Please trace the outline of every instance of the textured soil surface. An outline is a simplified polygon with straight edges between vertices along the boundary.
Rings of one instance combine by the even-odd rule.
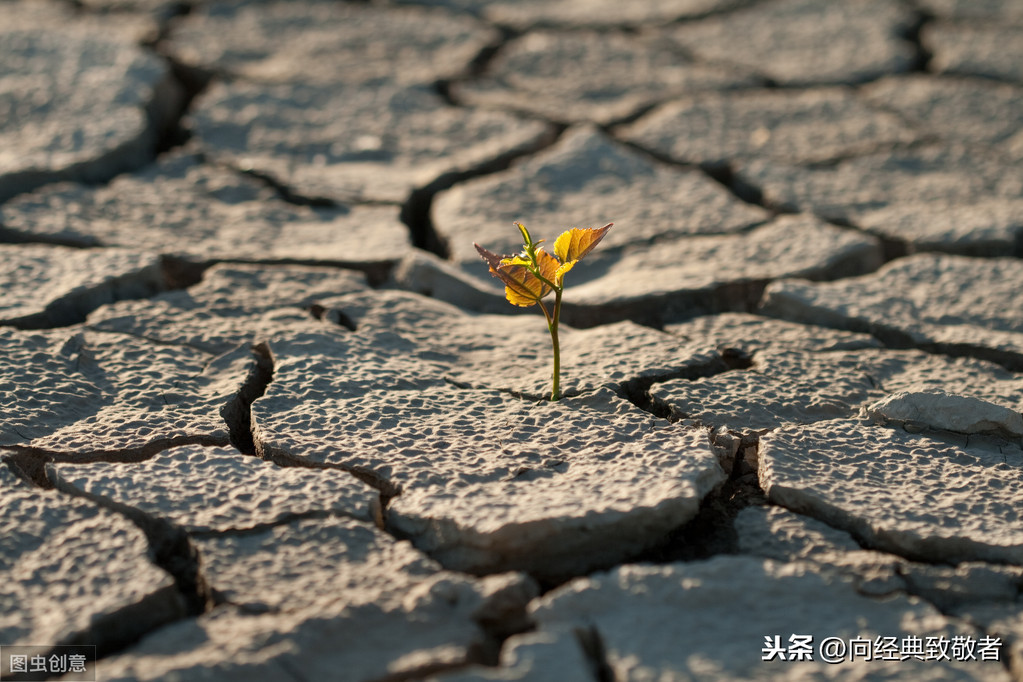
[[[8,646],[96,645],[98,680],[399,681],[972,680],[1023,682],[1023,10],[1019,0],[79,0],[0,0],[0,659]],[[511,306],[472,244],[506,255],[519,249],[517,220],[550,245],[562,230],[616,223],[602,243],[567,275],[560,341],[563,399],[550,402],[551,343],[540,311]]]

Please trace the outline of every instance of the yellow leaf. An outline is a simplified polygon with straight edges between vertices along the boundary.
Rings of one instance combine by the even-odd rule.
[[[529,266],[531,263],[528,258],[524,254],[519,254],[514,256],[506,257],[500,260],[501,265],[518,265]]]
[[[562,282],[565,273],[571,270],[578,261],[579,260],[573,260],[562,264],[557,269],[555,273],[555,283],[560,286]]]
[[[556,239],[554,249],[555,256],[563,263],[571,261],[577,261],[596,247],[614,223],[610,223],[600,228],[573,228],[563,233]]]
[[[538,277],[525,265],[519,264],[520,259],[516,258],[505,259],[512,262],[499,265],[498,272],[506,276],[501,278],[506,284],[505,292],[507,300],[514,305],[525,307],[535,304],[552,291],[551,287],[544,280],[554,282],[558,265],[555,259],[540,248],[535,251],[537,259],[538,271],[542,278]]]
[[[499,269],[499,276],[505,283],[505,294],[508,301],[516,306],[526,307],[536,304],[545,292],[543,283],[532,274],[526,267],[517,265],[509,266],[505,265]]]
[[[535,251],[536,255],[539,274],[547,280],[553,282],[559,264],[557,260],[542,248],[539,248]]]

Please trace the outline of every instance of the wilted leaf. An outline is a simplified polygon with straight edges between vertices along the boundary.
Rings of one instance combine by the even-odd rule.
[[[475,243],[477,250],[490,267],[491,274],[501,280],[505,285],[505,294],[508,301],[517,306],[526,307],[536,304],[553,289],[528,268],[530,261],[520,256],[502,258]],[[559,263],[541,248],[536,250],[539,273],[548,280],[553,282]]]
[[[596,247],[614,223],[610,223],[600,228],[573,228],[561,234],[555,241],[554,252],[558,259],[563,263],[579,260]]]
[[[502,260],[502,257],[495,254],[474,242],[474,246],[483,259],[488,265],[492,274],[497,277],[496,269],[500,264]]]

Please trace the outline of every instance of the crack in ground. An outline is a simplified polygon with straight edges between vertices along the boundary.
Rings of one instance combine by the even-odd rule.
[[[619,140],[614,134],[613,129],[619,126],[625,126],[634,122],[642,118],[670,100],[654,100],[640,105],[632,112],[613,119],[605,123],[598,126],[603,133],[615,140],[630,147],[639,152],[647,152],[646,149],[630,141]]]
[[[0,244],[30,244],[52,246],[59,246],[68,248],[84,250],[105,247],[105,245],[101,243],[94,237],[90,236],[85,238],[81,236],[69,237],[63,237],[58,234],[38,234],[7,227],[0,223]]]
[[[689,163],[676,160],[666,154],[632,141],[619,139],[613,132],[613,128],[624,125],[638,119],[665,102],[660,102],[648,106],[643,114],[639,114],[627,117],[631,120],[620,120],[603,127],[603,131],[615,142],[624,146],[658,164],[668,166],[680,171],[700,173],[723,187],[734,197],[747,204],[762,208],[770,214],[763,220],[753,221],[738,230],[730,230],[718,232],[699,232],[698,237],[714,235],[725,236],[744,233],[770,222],[780,215],[798,213],[798,211],[786,211],[770,205],[766,202],[760,189],[743,183],[735,174],[730,161],[722,164],[710,163]],[[630,246],[655,244],[659,237],[652,237],[648,239],[630,242]],[[757,88],[744,88],[752,91]]]
[[[892,350],[916,350],[933,355],[951,358],[969,358],[993,363],[1013,373],[1023,372],[1023,352],[1004,349],[998,349],[966,343],[952,343],[933,341],[917,341],[908,333],[901,330],[873,322],[849,318],[839,321],[832,320],[827,316],[816,317],[810,322],[798,315],[791,318],[782,317],[763,310],[758,310],[756,314],[773,319],[800,324],[810,324],[836,330],[868,334],[881,343],[884,348]]]
[[[878,239],[881,243],[883,263],[919,253],[930,253],[947,254],[977,258],[995,258],[1009,256],[1023,259],[1023,229],[1019,229],[1015,232],[1011,253],[1006,253],[1004,246],[981,243],[977,244],[967,243],[963,244],[951,243],[946,245],[938,243],[930,244],[919,244],[907,239],[900,239],[887,234],[862,227],[846,217],[837,214],[829,215],[815,213],[816,217],[835,226],[847,228]]]
[[[214,77],[214,73],[200,67],[188,65],[176,59],[166,45],[171,33],[175,21],[193,12],[194,2],[178,2],[169,6],[159,23],[157,33],[145,46],[166,63],[173,78],[178,85],[182,93],[180,106],[176,110],[167,128],[161,136],[156,147],[157,156],[185,145],[192,139],[192,132],[184,124],[185,117],[198,97],[208,88]]]
[[[914,582],[910,573],[906,572],[904,566],[896,566],[896,574],[902,581],[905,587],[901,591],[925,601],[929,603],[938,611],[948,618],[967,623],[973,627],[983,631],[987,629],[973,622],[968,615],[968,605],[980,603],[991,603],[1015,606],[1018,602],[1019,597],[1023,590],[1023,584],[1017,583],[1017,595],[1003,599],[982,597],[970,599],[964,599],[957,605],[961,607],[966,605],[967,611],[966,615],[959,615],[954,608],[948,608],[949,602],[944,603],[934,598],[935,589],[923,589]],[[935,566],[942,566],[942,564],[924,564]],[[912,562],[919,564],[923,562]]]
[[[19,466],[16,456],[9,455],[6,450],[0,449],[0,466],[4,466],[13,473],[15,477],[27,484],[42,488],[46,487],[38,484],[36,480],[23,466]],[[41,478],[45,483],[45,475]]]
[[[992,258],[1010,255],[1017,258],[1023,258],[1023,230],[1016,231],[1011,253],[1007,254],[1003,247],[986,244],[920,244],[861,226],[841,211],[821,212],[808,207],[801,211],[799,207],[792,204],[766,202],[760,189],[748,184],[731,174],[731,170],[726,170],[729,179],[721,178],[722,184],[736,184],[736,191],[748,194],[750,203],[759,205],[772,212],[774,216],[804,213],[809,214],[830,225],[848,230],[877,239],[880,243],[882,254],[882,265],[907,256],[920,253],[938,253],[980,258]],[[841,274],[827,279],[831,281],[854,275]],[[933,141],[930,137],[925,140]],[[889,113],[897,113],[893,110]]]
[[[142,107],[148,126],[141,136],[124,142],[115,148],[97,152],[96,156],[63,168],[47,170],[31,170],[18,173],[9,178],[16,186],[13,194],[3,193],[0,203],[15,196],[31,192],[45,186],[68,181],[86,185],[105,185],[122,173],[136,171],[150,164],[160,152],[183,143],[179,139],[180,121],[192,99],[187,82],[182,80],[169,59],[153,51],[144,41],[138,46],[169,64],[165,78],[151,84],[151,97]],[[78,2],[72,2],[71,6],[84,13],[86,9]],[[0,232],[0,241],[4,241],[8,235]],[[163,24],[158,30],[161,34],[167,28]]]
[[[731,371],[749,369],[753,364],[752,355],[739,348],[721,346],[707,362],[685,366],[651,376],[637,377],[621,382],[618,387],[617,393],[641,409],[663,419],[676,422],[685,417],[677,414],[677,410],[667,402],[652,395],[650,391],[653,385],[675,379],[684,379],[692,381],[711,377]]]
[[[223,355],[221,351],[193,344],[186,341],[173,341],[152,336],[133,330],[120,330],[108,329],[90,324],[86,324],[85,329],[89,334],[115,336],[126,336],[159,346],[171,348],[185,348],[209,357],[196,376],[200,375],[208,369],[210,365]],[[79,371],[80,356],[76,361],[75,370]]]
[[[577,578],[597,572],[608,571],[623,565],[642,563],[663,564],[707,559],[719,554],[739,554],[738,538],[733,521],[740,511],[750,506],[763,506],[769,503],[760,484],[757,466],[760,433],[739,434],[730,432],[724,436],[710,432],[708,436],[715,454],[720,458],[731,449],[731,463],[724,468],[729,472],[728,478],[704,496],[694,517],[664,535],[662,540],[632,555],[614,561],[592,564],[585,573],[548,576],[532,571],[525,571],[540,587],[543,595]]]
[[[222,409],[222,414],[233,409],[232,416],[230,420],[225,413],[225,420],[228,420],[232,435],[231,441],[234,445],[247,454],[256,454],[256,447],[253,440],[250,421],[250,411],[251,403],[257,398],[262,395],[272,378],[273,367],[272,364],[272,355],[269,356],[270,366],[268,375],[252,377],[265,372],[266,368],[260,366],[261,360],[261,351],[257,350],[257,347],[253,347],[253,352],[256,357],[256,363],[253,367],[249,377],[237,395],[228,406]],[[575,635],[580,645],[593,665],[593,671],[594,677],[602,682],[609,681],[614,679],[614,674],[607,662],[606,655],[602,639],[599,632],[594,625],[584,629],[580,628],[575,631]],[[681,378],[694,379],[703,376],[712,376],[720,372],[715,371],[707,374],[701,374],[694,376],[687,376],[683,373],[678,373],[669,375],[648,381],[636,379],[621,384],[622,391],[626,393],[626,397],[632,402],[643,409],[657,416],[664,416],[657,411],[663,411],[666,405],[663,401],[657,401],[649,396],[649,390],[651,386],[659,381],[663,381],[674,378]],[[423,669],[394,676],[389,676],[380,679],[394,682],[398,680],[414,679],[434,673],[459,667],[463,665],[453,666],[446,664],[432,664],[432,668],[428,666]],[[420,197],[420,201],[425,201],[425,219],[427,228],[421,233],[425,235],[424,240],[429,243],[431,233],[438,242],[440,250],[433,251],[443,256],[446,249],[439,237],[433,230],[432,222],[430,222],[429,214],[429,210],[434,194],[441,189],[445,189],[447,187],[441,187],[432,191],[426,199]],[[242,449],[236,441],[235,429],[232,425],[232,422],[249,424],[245,430],[248,438],[245,442],[246,446],[251,452]],[[171,556],[181,558],[182,551],[187,551],[187,547],[175,545],[172,541]],[[742,456],[735,459],[731,472],[730,481],[736,478],[736,468],[743,460]],[[520,395],[510,391],[506,392],[519,398],[532,400],[543,399],[528,395]],[[460,388],[471,388],[470,386],[461,384],[452,380],[444,379],[451,384]],[[258,532],[263,529],[256,530],[254,529],[244,529],[246,530],[226,531],[239,533],[254,532]],[[299,197],[298,199],[302,201],[315,202],[320,200],[316,198]],[[452,180],[449,186],[473,176],[468,176]],[[740,453],[747,447],[756,447],[756,442],[751,443],[753,444],[748,443],[744,446],[740,447]],[[381,491],[382,498],[384,493],[381,487],[371,483],[369,484]],[[413,225],[406,221],[412,231],[415,233],[416,229]],[[722,490],[722,497],[726,497],[726,501],[730,501],[731,497],[727,496]],[[152,529],[153,533],[164,532],[168,529],[160,530]],[[246,399],[246,390],[252,394],[251,398]],[[729,367],[720,371],[729,371],[738,367]],[[921,71],[926,67],[926,59],[921,65]],[[406,206],[412,203],[414,196],[410,196],[409,201]],[[289,670],[296,678],[301,678],[298,674]],[[264,354],[262,362],[265,364],[267,358]],[[241,433],[238,438],[244,437],[245,433]],[[269,355],[269,349],[266,347],[266,355]],[[1021,238],[1021,248],[1023,248],[1023,238]],[[148,539],[150,536],[150,532],[146,530]],[[316,317],[316,313],[311,310],[310,312]],[[919,32],[919,25],[914,31]],[[286,465],[280,462],[276,462],[282,466]],[[729,169],[727,174],[731,175],[731,170]],[[297,195],[289,195],[294,199]],[[344,326],[348,327],[344,322],[340,322]],[[297,519],[303,515],[295,515]],[[282,186],[283,190],[287,191],[287,188]],[[314,202],[307,205],[317,205]],[[296,519],[291,519],[285,522],[290,522]],[[359,476],[356,472],[349,472]],[[727,183],[717,180],[721,182],[727,186]],[[355,330],[354,326],[348,328]],[[701,513],[703,513],[703,509],[701,504]],[[311,512],[309,517],[314,517]],[[762,193],[759,195],[762,201]],[[403,220],[405,212],[403,208]],[[0,233],[1,239],[4,233]],[[262,389],[259,388],[262,381]],[[657,402],[663,403],[658,406]],[[174,579],[178,580],[176,574]],[[123,460],[112,460],[115,461],[125,461]],[[704,171],[710,173],[705,168]],[[723,359],[727,366],[727,361]],[[280,525],[277,523],[270,525]],[[198,572],[198,565],[196,569]]]
[[[843,215],[836,213],[821,213],[810,209],[804,212],[831,226],[847,232],[876,239],[879,243],[881,250],[881,262],[872,270],[830,272],[816,281],[835,281],[851,277],[855,277],[875,272],[889,262],[906,256],[918,251],[911,242],[893,237],[864,228]],[[780,209],[777,215],[786,214],[793,215],[798,214],[799,210],[790,212]],[[927,252],[933,249],[922,249]],[[960,251],[950,253],[964,253]]]
[[[909,245],[901,241],[877,235],[857,225],[840,213],[822,213],[783,201],[771,201],[767,199],[763,188],[744,179],[736,172],[733,160],[701,163],[679,161],[667,154],[632,141],[619,139],[613,132],[614,128],[628,122],[623,120],[605,126],[605,132],[619,143],[652,160],[685,171],[699,171],[724,188],[733,196],[744,203],[764,209],[770,214],[766,220],[749,226],[745,229],[768,223],[779,216],[808,213],[829,224],[853,230],[861,234],[877,237],[882,243],[884,263],[909,253]],[[920,137],[912,142],[900,143],[879,142],[874,144],[867,144],[823,161],[806,162],[798,165],[808,169],[821,169],[832,168],[843,162],[886,151],[893,152],[921,147],[938,141],[937,136],[921,133]],[[869,107],[896,115],[910,128],[916,130],[916,126],[905,120],[903,114],[868,102]],[[1023,234],[1020,234],[1017,252],[1023,256]],[[840,274],[826,279],[837,279],[853,275]],[[745,91],[758,89],[755,86],[735,89]],[[791,88],[798,91],[809,89],[804,87]],[[658,104],[648,106],[647,111],[654,109]],[[635,120],[643,116],[630,117]]]
[[[251,168],[241,169],[224,163],[214,163],[218,166],[231,171],[257,180],[273,190],[279,199],[289,204],[314,208],[338,208],[349,202],[342,202],[326,196],[307,195],[296,192],[270,172]],[[395,202],[379,201],[351,201],[351,203],[359,203],[365,205],[381,205],[388,206],[395,205]],[[204,162],[209,162],[204,158]]]
[[[230,443],[243,454],[255,456],[257,451],[252,432],[251,406],[254,401],[264,395],[273,378],[274,368],[274,358],[268,343],[264,341],[251,346],[253,361],[245,380],[235,395],[221,408],[220,413],[228,428],[230,435]]]
[[[193,134],[184,125],[184,119],[195,99],[209,86],[210,78],[204,78],[194,69],[189,68],[158,48],[158,42],[164,39],[164,35],[160,35],[153,44],[148,46],[152,53],[166,63],[171,77],[180,92],[179,102],[171,110],[167,123],[158,135],[154,149],[154,157],[183,146],[191,140]],[[166,23],[158,30],[165,35],[169,29]]]
[[[121,652],[148,634],[170,623],[207,612],[214,604],[212,591],[201,568],[201,557],[183,528],[166,520],[121,503],[77,488],[62,478],[53,466],[48,466],[45,473],[52,487],[64,494],[86,500],[125,517],[139,528],[147,538],[154,564],[168,573],[173,579],[185,613],[160,613],[148,607],[144,602],[128,608],[95,622],[83,642],[92,644],[102,640],[103,645],[97,650],[100,658]],[[118,634],[112,637],[107,629],[112,626]]]
[[[314,303],[304,308],[314,319],[321,321],[326,321],[347,329],[353,332],[357,332],[357,326],[355,322],[339,308],[334,307],[328,308],[318,303]]]
[[[275,528],[310,519],[325,519],[333,517],[348,518],[358,521],[364,520],[359,516],[341,511],[331,511],[318,509],[301,512],[291,512],[278,519],[261,523],[246,527],[236,528],[196,530],[189,531],[190,537],[194,539],[213,539],[223,537],[245,537],[262,533]]]
[[[781,275],[773,278],[732,280],[717,283],[706,288],[643,296],[627,300],[604,303],[582,304],[564,301],[560,318],[566,325],[579,329],[586,329],[627,320],[657,330],[663,330],[665,325],[689,320],[697,317],[732,312],[757,313],[765,290],[770,284],[787,276]],[[455,273],[433,270],[431,274],[442,278],[443,284],[437,283],[436,288],[421,283],[411,287],[408,283],[397,286],[422,295],[433,297],[477,310],[492,310],[498,299],[499,293],[479,288],[480,283],[475,277],[459,272]],[[876,272],[874,264],[865,265],[861,257],[853,253],[846,255],[828,268],[804,277],[816,281],[832,281]],[[592,271],[595,266],[598,272],[606,269],[622,252],[620,248],[600,253],[591,264],[591,279],[597,277]],[[455,295],[440,292],[441,287],[449,291],[449,283],[460,289],[470,290],[473,301],[466,302],[462,293]],[[502,315],[530,314],[523,309],[509,310],[501,307]],[[765,223],[757,223],[744,227],[745,232]],[[423,266],[428,272],[434,266]],[[449,260],[444,265],[454,266]],[[399,280],[406,275],[398,274]]]
[[[469,661],[453,663],[447,662],[429,662],[412,669],[372,678],[367,678],[366,682],[411,682],[417,680],[424,680],[441,673],[456,671],[471,665],[475,661]]]
[[[866,538],[856,518],[824,501],[823,511],[813,506],[786,504],[769,499],[759,481],[759,449],[761,437],[782,427],[742,433],[720,427],[710,434],[711,441],[722,465],[731,472],[725,486],[733,484],[732,489],[726,493],[731,519],[744,508],[750,505],[779,507],[799,516],[809,518],[848,535],[862,549],[896,557],[911,563],[933,566],[952,566],[973,561],[989,564],[998,564],[1002,562],[978,557],[968,558],[952,563],[940,560],[909,550],[903,550],[897,541],[886,540],[888,533],[878,533],[880,543]],[[851,518],[853,523],[846,525],[836,524],[832,519]],[[928,429],[928,433],[941,435],[942,430]],[[1019,595],[1023,597],[1023,580],[1018,585]]]
[[[850,221],[842,211],[822,212],[815,210],[811,206],[801,205],[782,199],[770,200],[766,197],[764,188],[745,179],[737,172],[733,161],[726,161],[720,164],[708,164],[701,167],[705,173],[731,191],[736,197],[749,204],[765,209],[772,214],[772,218],[781,215],[810,214],[825,222],[838,226],[851,228],[861,233],[876,236]],[[806,170],[825,170],[832,169],[843,163],[885,152],[893,153],[910,151],[932,144],[939,139],[935,136],[921,132],[918,138],[910,142],[880,142],[873,144],[867,144],[825,160],[813,161],[791,164]],[[874,109],[891,113],[887,109],[870,104]],[[917,131],[917,126],[907,123],[907,127]]]
[[[949,607],[949,602],[942,602],[935,599],[935,593],[942,588],[928,589],[915,583],[912,577],[913,571],[902,564],[897,564],[892,568],[900,586],[884,592],[866,587],[872,577],[868,574],[859,572],[856,568],[831,565],[812,558],[794,558],[791,562],[806,562],[817,567],[819,573],[845,575],[853,580],[855,590],[860,596],[877,601],[884,601],[894,594],[902,594],[916,597],[927,603],[952,622],[960,623],[991,636],[995,636],[988,628],[972,620],[967,611],[966,615],[960,615],[954,607]],[[819,519],[807,512],[788,510],[800,516],[817,521],[835,530],[848,534],[863,550],[876,552],[912,564],[947,568],[951,565],[941,562],[912,559],[887,549],[878,549],[865,542],[852,531],[832,524],[824,519]],[[1023,581],[1016,580],[1016,593],[1015,597],[1000,598],[981,597],[963,600],[958,606],[987,603],[1015,605],[1023,593]],[[789,509],[783,505],[767,501],[764,506]],[[1011,660],[1001,659],[1011,674]],[[980,561],[985,565],[992,562]],[[760,556],[755,553],[748,556]]]
[[[574,328],[585,329],[627,320],[637,324],[662,331],[666,324],[685,321],[697,317],[732,312],[753,313],[763,296],[763,292],[772,281],[768,279],[753,279],[724,282],[707,289],[653,295],[627,301],[587,305],[579,305],[564,301],[561,313],[561,321]]]
[[[973,551],[967,556],[957,561],[934,559],[934,555],[947,555],[948,538],[930,537],[920,539],[915,543],[924,547],[921,551],[906,547],[897,539],[899,535],[898,531],[874,530],[875,540],[870,540],[864,533],[866,522],[863,517],[855,516],[828,501],[819,499],[811,506],[800,502],[784,504],[774,503],[794,513],[814,519],[846,533],[863,549],[891,555],[913,563],[937,566],[947,566],[974,561],[990,564],[999,564],[1012,565],[1003,560],[995,560],[987,559]],[[847,525],[837,525],[825,519],[844,519],[848,519]],[[966,551],[957,548],[956,556],[966,556]],[[971,539],[965,539],[975,546],[982,544]]]
[[[537,153],[555,144],[567,127],[548,124],[548,131],[533,142],[505,152],[465,170],[444,173],[426,185],[412,190],[402,207],[399,218],[409,229],[412,242],[415,247],[428,251],[445,260],[449,260],[450,251],[445,240],[436,229],[431,216],[433,200],[438,192],[449,189],[459,183],[493,174],[508,169],[514,161]]]
[[[490,615],[485,612],[474,615],[473,619],[484,635],[483,641],[470,649],[469,655],[470,661],[489,667],[500,667],[500,653],[505,643],[510,637],[535,630],[536,626],[528,611],[528,605],[532,600],[529,599],[515,603],[511,609],[496,610]]]
[[[23,330],[55,329],[84,323],[90,313],[102,306],[124,300],[137,300],[150,298],[165,291],[186,288],[199,282],[206,266],[170,256],[161,256],[158,265],[147,266],[135,272],[122,274],[90,287],[79,287],[49,302],[41,312],[0,321],[0,326],[9,326]]]
[[[772,0],[733,0],[729,3],[725,4],[720,4],[712,3],[712,6],[701,12],[685,16],[672,20],[665,25],[669,26],[683,25],[685,24],[699,22],[710,17],[725,16],[762,5],[771,4]]]
[[[391,682],[430,679],[439,672],[452,672],[462,670],[469,672],[474,665],[496,668],[501,668],[500,655],[506,642],[511,636],[536,631],[536,626],[530,617],[527,610],[530,599],[517,604],[510,610],[505,609],[491,615],[484,613],[472,615],[472,620],[480,630],[483,637],[481,641],[473,642],[468,649],[465,661],[454,663],[431,663],[419,668],[373,680]]]
[[[479,51],[460,73],[447,78],[438,79],[433,85],[435,92],[449,105],[455,107],[465,107],[466,105],[453,96],[451,89],[454,84],[462,83],[483,77],[501,50],[505,49],[508,43],[522,35],[522,31],[508,27],[499,26],[491,24],[491,27],[499,33],[495,41],[482,47]]]
[[[614,135],[613,128],[629,123],[642,117],[637,115],[628,120],[621,120],[606,126],[606,131],[615,141],[653,161],[682,171],[699,172],[723,187],[733,196],[743,202],[767,210],[771,214],[765,222],[768,222],[778,215],[785,213],[795,213],[799,211],[787,210],[768,204],[761,189],[740,181],[737,177],[730,161],[718,163],[713,162],[701,163],[680,161],[671,157],[670,155],[629,140],[623,140]],[[664,103],[658,102],[647,107],[647,113]],[[756,88],[743,88],[735,90],[756,90]],[[719,234],[730,234],[723,232]]]
[[[303,266],[324,268],[328,267],[343,270],[353,270],[361,273],[366,277],[367,283],[371,288],[380,288],[387,282],[393,269],[401,259],[397,256],[393,259],[374,261],[351,261],[330,259],[304,258],[247,259],[237,258],[219,258],[205,261],[204,267],[208,267],[218,264],[230,264],[253,265],[264,267],[281,266]]]
[[[167,280],[160,268],[149,265],[132,273],[125,273],[88,287],[78,287],[50,301],[42,311],[0,321],[0,324],[23,330],[35,330],[65,327],[84,322],[89,313],[103,305],[123,300],[146,299],[167,289]]]
[[[462,670],[471,675],[473,664],[491,668],[502,669],[500,655],[508,639],[513,636],[537,631],[537,627],[528,614],[528,603],[523,603],[515,614],[506,614],[505,618],[486,619],[475,617],[475,622],[484,631],[485,639],[482,644],[471,647],[466,662],[454,664],[446,668],[446,673]],[[607,658],[604,642],[596,626],[591,625],[587,627],[574,627],[571,633],[587,664],[587,672],[598,682],[614,682],[616,678]],[[421,680],[438,671],[425,672],[416,669],[409,677],[404,675],[394,679],[403,680]],[[393,678],[383,678],[389,681]]]
[[[1023,259],[1023,230],[1018,230],[1015,234],[1014,247],[1012,255],[1017,258]]]
[[[595,624],[584,627],[577,627],[573,629],[573,635],[589,665],[591,674],[595,682],[615,682],[616,677],[608,659],[603,639]]]
[[[3,449],[13,454],[4,455],[21,471],[22,476],[43,488],[51,488],[42,471],[44,467],[52,462],[73,464],[82,464],[99,462],[118,463],[136,463],[144,461],[166,450],[187,445],[197,445],[205,447],[227,447],[231,445],[230,439],[205,435],[192,435],[162,438],[156,439],[143,445],[130,448],[63,451],[18,444],[4,445]]]
[[[285,657],[280,657],[274,662],[282,669],[296,682],[310,682],[300,670]]]
[[[707,559],[719,554],[739,554],[738,537],[734,527],[735,518],[741,510],[751,506],[767,505],[767,498],[760,484],[758,471],[749,461],[755,461],[759,448],[759,434],[747,434],[738,438],[741,446],[733,457],[733,464],[728,478],[702,499],[697,515],[678,528],[668,533],[663,542],[619,563],[646,563],[663,564]],[[720,453],[720,446],[715,445],[715,451]]]
[[[932,13],[920,7],[914,2],[910,2],[908,6],[915,14],[915,21],[903,30],[900,37],[913,46],[915,52],[912,65],[908,72],[925,73],[930,74],[930,63],[933,57],[933,53],[925,47],[921,39],[921,33],[925,26],[933,22],[935,17]]]
[[[402,491],[400,484],[396,484],[386,477],[366,467],[327,463],[312,462],[297,456],[284,449],[271,446],[256,437],[255,441],[256,455],[281,467],[295,467],[309,469],[333,469],[348,473],[378,492],[379,496],[377,503],[371,511],[374,523],[379,529],[393,536],[386,526],[384,515],[387,507],[392,499],[400,495]]]
[[[255,358],[255,363],[238,394],[222,411],[232,434],[232,441],[236,438],[248,451],[244,453],[253,455],[282,467],[297,467],[311,469],[336,469],[351,474],[377,491],[380,495],[378,508],[372,511],[378,526],[383,529],[383,513],[391,499],[401,493],[400,486],[371,470],[363,467],[311,462],[295,455],[285,449],[270,445],[258,437],[251,413],[251,406],[254,401],[265,394],[273,380],[276,361],[269,343],[264,341],[252,347]]]

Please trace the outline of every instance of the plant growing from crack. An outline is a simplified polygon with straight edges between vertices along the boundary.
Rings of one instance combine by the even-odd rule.
[[[613,224],[608,224],[600,228],[573,228],[562,233],[555,241],[553,255],[547,253],[541,245],[544,240],[534,241],[526,228],[520,223],[515,223],[523,237],[523,251],[513,256],[501,257],[474,243],[475,247],[489,267],[490,273],[504,283],[506,299],[511,303],[521,307],[538,305],[544,314],[551,337],[553,352],[553,379],[550,401],[559,400],[560,349],[558,331],[562,301],[564,276],[579,260],[596,247]],[[549,310],[542,300],[553,291],[555,295],[553,307]]]

